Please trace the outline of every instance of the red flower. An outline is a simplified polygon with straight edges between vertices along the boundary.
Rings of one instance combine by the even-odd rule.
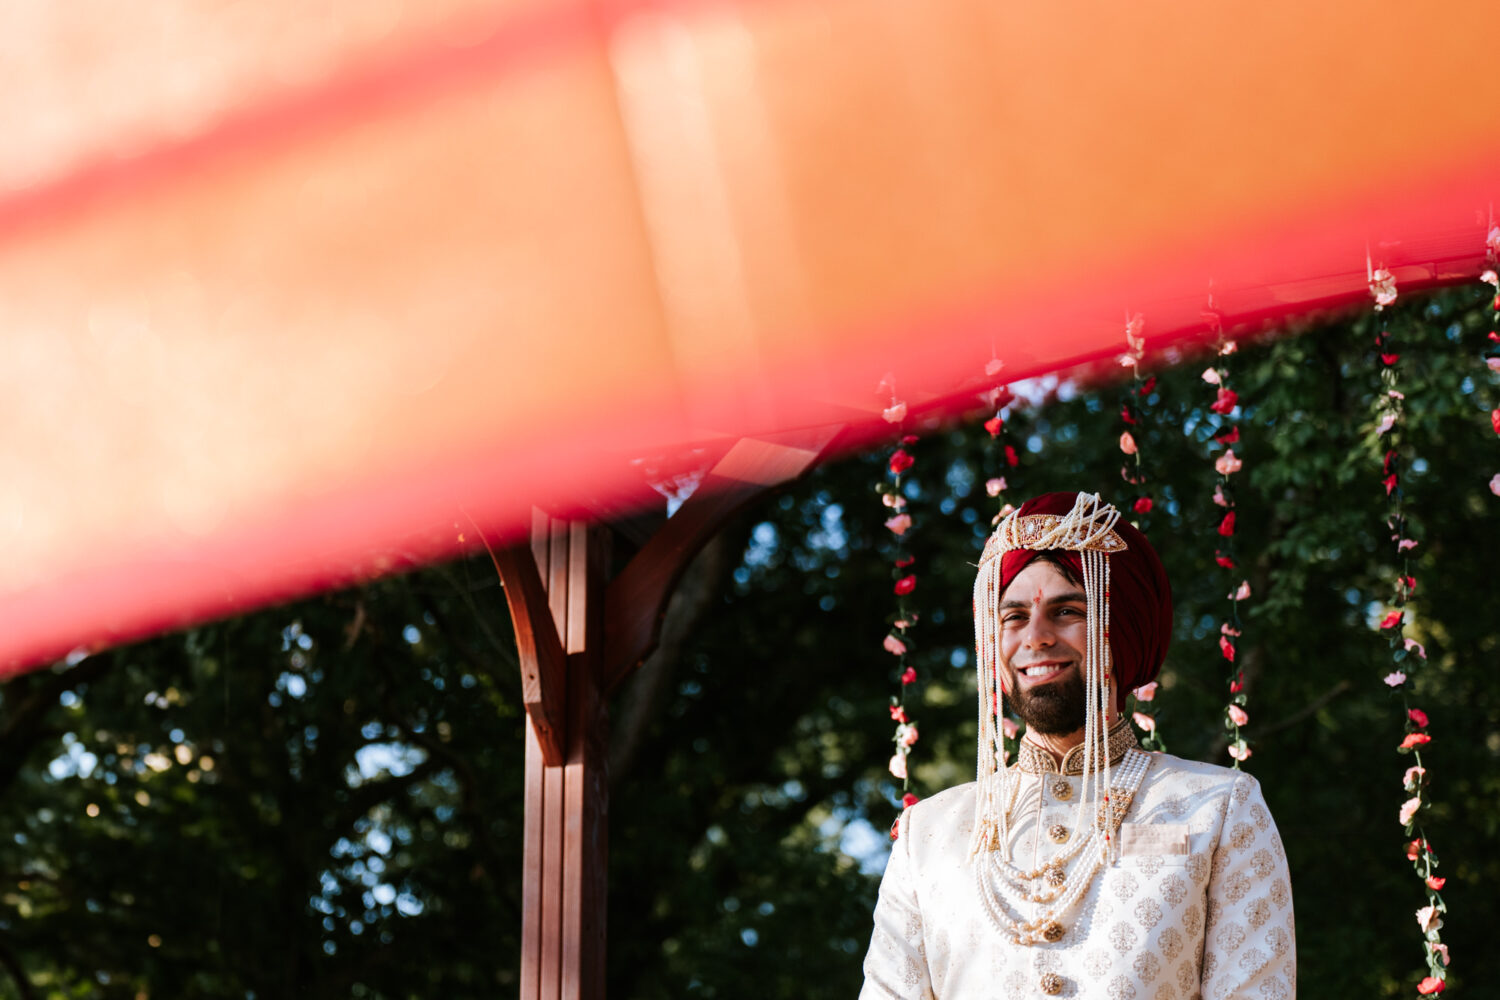
[[[985,429],[989,432],[992,437],[998,437],[1003,429],[1005,421],[998,415],[986,421],[984,424]]]
[[[1004,449],[1004,457],[1007,465],[1013,467],[1018,465],[1018,458],[1013,446],[1007,444]]]
[[[914,445],[920,440],[918,436],[913,434],[907,434],[901,440],[904,445]]]
[[[1149,497],[1141,497],[1136,500],[1133,505],[1133,510],[1137,513],[1143,514],[1148,513],[1153,509],[1153,500]]]
[[[1227,661],[1234,662],[1236,651],[1234,645],[1229,641],[1228,636],[1220,636],[1219,643],[1222,654]]]
[[[1388,475],[1392,473],[1394,460],[1397,456],[1397,452],[1394,449],[1386,451],[1383,462],[1383,474]]]
[[[917,579],[915,575],[908,575],[898,580],[894,586],[893,590],[896,595],[903,596],[911,593],[915,588]]]
[[[1230,430],[1219,435],[1215,436],[1215,440],[1220,443],[1227,445],[1237,443],[1240,439],[1240,434],[1238,426],[1234,425]]]
[[[1216,555],[1216,562],[1220,567],[1234,569],[1236,565],[1232,558],[1224,555]]]
[[[1238,402],[1238,395],[1234,390],[1220,386],[1218,392],[1216,402],[1210,405],[1210,410],[1221,415],[1227,415],[1234,410]]]
[[[915,682],[917,677],[915,669],[911,667],[907,667],[904,671],[900,678],[903,685],[909,685]]]
[[[1137,422],[1135,418],[1131,413],[1129,405],[1122,405],[1121,412],[1121,418],[1126,424],[1135,425]]]
[[[904,710],[904,707],[899,705],[889,705],[890,716],[892,720],[902,723],[907,723],[909,720]]]
[[[1388,496],[1392,493],[1398,482],[1398,477],[1396,473],[1392,473],[1383,480]]]
[[[1400,356],[1399,354],[1382,352],[1380,356],[1384,365],[1389,366],[1393,366],[1399,360]]]
[[[1444,991],[1446,985],[1444,981],[1435,977],[1427,976],[1419,983],[1417,988],[1419,993],[1425,995],[1438,994]]]
[[[1153,375],[1142,384],[1137,391],[1140,396],[1147,396],[1155,389],[1157,378]]]
[[[1500,407],[1491,412],[1492,427],[1497,435],[1500,435]]]
[[[1419,839],[1415,839],[1406,845],[1406,856],[1408,860],[1414,861],[1418,859],[1421,849],[1426,845]]]
[[[1447,878],[1434,876],[1428,876],[1424,881],[1427,887],[1435,891],[1440,891],[1445,884]]]
[[[891,840],[896,841],[899,835],[900,818],[898,817],[891,826],[889,835]]]
[[[908,808],[921,800],[915,794],[908,792],[903,795],[902,803],[904,808]]]
[[[1398,579],[1409,593],[1413,593],[1417,587],[1417,582],[1413,576],[1405,576]]]
[[[995,398],[994,405],[998,410],[1007,406],[1015,399],[1014,395],[1007,385],[995,390]]]
[[[1408,714],[1409,718],[1414,724],[1420,728],[1426,728],[1429,724],[1429,718],[1423,710],[1417,709],[1409,709]]]
[[[1431,737],[1428,733],[1414,732],[1406,735],[1398,749],[1411,749],[1431,742]]]
[[[1401,626],[1403,616],[1401,611],[1396,610],[1388,613],[1380,622],[1379,628],[1383,630]]]
[[[890,457],[889,466],[891,472],[896,475],[900,475],[913,466],[915,462],[914,458],[903,449],[899,449]]]
[[[1245,688],[1243,673],[1239,673],[1235,681],[1231,682],[1230,687],[1230,694],[1236,694],[1242,692]]]
[[[1218,528],[1218,532],[1221,536],[1228,537],[1233,536],[1235,532],[1235,512],[1231,510],[1223,518]]]
[[[894,565],[898,568],[905,568],[911,565],[915,562],[914,556],[908,555],[897,558],[894,562]]]

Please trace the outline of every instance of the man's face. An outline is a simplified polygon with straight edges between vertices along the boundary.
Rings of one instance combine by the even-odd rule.
[[[1067,735],[1084,727],[1086,711],[1083,669],[1086,645],[1086,598],[1081,586],[1071,581],[1052,563],[1034,559],[1012,580],[1001,600],[1000,668],[1006,696],[1028,728],[1047,735]]]

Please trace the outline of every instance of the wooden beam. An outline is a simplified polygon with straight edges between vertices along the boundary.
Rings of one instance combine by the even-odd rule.
[[[502,581],[518,647],[523,701],[536,733],[539,750],[547,766],[560,766],[565,760],[566,721],[566,655],[560,638],[548,588],[543,582],[533,550],[522,545],[491,553]]]
[[[666,603],[688,563],[736,512],[770,491],[804,474],[829,448],[843,427],[823,427],[770,437],[740,439],[708,473],[699,488],[632,559],[625,569],[609,584],[605,601],[605,654],[601,684],[607,696],[656,648]]]

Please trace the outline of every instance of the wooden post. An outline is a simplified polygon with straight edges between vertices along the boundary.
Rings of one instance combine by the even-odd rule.
[[[545,617],[539,608],[521,608],[534,619],[527,624],[534,633],[553,628],[565,653],[565,675],[559,685],[554,677],[541,677],[544,688],[561,695],[564,710],[554,714],[552,735],[565,750],[561,763],[549,764],[535,716],[526,736],[526,817],[524,835],[522,956],[520,991],[521,1000],[602,1000],[604,993],[605,914],[607,866],[606,706],[599,687],[603,640],[604,586],[608,560],[608,536],[604,528],[587,522],[555,520],[539,510],[534,513],[531,550],[548,599]],[[503,572],[508,590],[520,587],[515,574]],[[542,666],[523,662],[523,670]],[[560,719],[563,732],[554,731]]]

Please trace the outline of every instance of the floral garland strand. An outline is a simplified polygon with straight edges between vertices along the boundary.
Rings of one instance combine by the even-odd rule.
[[[1126,351],[1119,359],[1120,366],[1131,368],[1131,382],[1121,403],[1120,418],[1124,427],[1119,438],[1119,448],[1128,460],[1121,470],[1122,480],[1135,489],[1128,506],[1136,515],[1143,516],[1150,513],[1155,503],[1146,485],[1148,480],[1142,455],[1132,429],[1139,427],[1144,416],[1148,398],[1156,386],[1156,376],[1143,376],[1140,366],[1145,354],[1144,317],[1138,313],[1127,318],[1125,325]],[[1155,715],[1141,709],[1142,705],[1154,701],[1159,685],[1153,682],[1134,690],[1136,704],[1131,718],[1142,734],[1141,745],[1148,750],[1164,752],[1166,748]]]
[[[1016,398],[1007,385],[999,385],[980,395],[991,415],[984,423],[984,427],[991,437],[992,449],[999,457],[999,462],[1007,470],[1017,468],[1020,459],[1006,429],[1008,412]],[[1015,508],[1007,502],[1004,494],[1010,488],[1006,476],[1001,475],[988,478],[986,482],[986,494],[999,503],[999,509],[992,519],[991,524],[997,524]],[[1003,362],[993,357],[985,366],[985,376],[992,379],[1003,370]]]
[[[1492,287],[1493,295],[1490,303],[1500,320],[1500,276],[1496,276],[1500,268],[1500,227],[1492,224],[1486,238],[1487,267],[1480,280]],[[1486,351],[1484,359],[1490,371],[1500,373],[1500,332],[1493,330],[1488,335],[1491,345]],[[1500,407],[1490,412],[1491,425],[1495,434],[1500,437]],[[1489,482],[1489,488],[1493,494],[1500,497],[1500,473],[1496,473]]]
[[[1433,874],[1439,862],[1419,821],[1419,814],[1428,807],[1429,778],[1420,749],[1431,741],[1428,714],[1411,704],[1412,676],[1425,665],[1426,653],[1420,642],[1406,635],[1406,606],[1417,586],[1410,567],[1410,551],[1417,546],[1404,512],[1404,496],[1401,486],[1400,430],[1404,413],[1404,395],[1400,388],[1399,354],[1394,350],[1388,328],[1383,324],[1374,341],[1380,357],[1383,392],[1377,397],[1375,437],[1383,448],[1382,479],[1389,508],[1388,524],[1400,568],[1390,609],[1379,623],[1379,630],[1387,639],[1395,669],[1384,677],[1384,683],[1401,697],[1404,734],[1397,751],[1414,759],[1402,777],[1405,799],[1399,810],[1399,820],[1407,837],[1415,837],[1406,844],[1405,853],[1425,888],[1428,903],[1415,913],[1424,938],[1424,951],[1429,974],[1418,983],[1417,992],[1423,996],[1441,993],[1446,987],[1449,952],[1440,935],[1446,906],[1440,892],[1446,880]],[[1394,276],[1383,267],[1370,273],[1370,286],[1378,314],[1397,299]]]
[[[902,782],[902,810],[915,804],[920,798],[911,791],[907,757],[919,737],[919,731],[907,711],[907,696],[918,675],[908,659],[912,646],[910,631],[918,619],[910,600],[917,583],[917,576],[911,570],[914,560],[909,549],[907,536],[913,524],[904,490],[909,472],[915,463],[912,451],[919,437],[906,431],[907,404],[895,396],[892,379],[888,376],[880,387],[891,391],[891,404],[881,412],[884,419],[898,428],[898,442],[886,465],[887,472],[876,487],[889,513],[883,525],[895,538],[892,578],[898,609],[888,620],[889,627],[882,644],[885,652],[897,658],[899,693],[891,697],[890,717],[896,724],[894,736],[895,751],[887,764],[889,772]],[[891,827],[891,839],[898,837],[900,816]]]
[[[1016,509],[1004,496],[1010,487],[1006,476],[1019,465],[1019,456],[1007,430],[1008,416],[1017,398],[1008,385],[999,385],[983,393],[981,400],[992,415],[983,424],[991,439],[991,450],[997,457],[996,464],[1002,466],[1007,474],[988,478],[985,485],[987,495],[996,501],[999,507],[991,522],[997,524]],[[1018,722],[1002,714],[997,697],[992,703],[992,710],[999,718],[999,729],[1002,734],[1001,763],[1008,763],[1017,751],[1020,732]],[[992,379],[1000,374],[1004,366],[1001,360],[993,357],[985,364],[984,372],[986,379]]]
[[[1233,449],[1240,440],[1240,427],[1233,417],[1239,410],[1239,395],[1232,387],[1228,358],[1236,353],[1239,344],[1224,332],[1217,313],[1210,308],[1204,315],[1216,337],[1216,361],[1202,372],[1202,380],[1215,389],[1215,398],[1208,408],[1220,418],[1211,441],[1225,449],[1214,461],[1216,480],[1213,502],[1224,510],[1217,529],[1220,540],[1216,547],[1215,563],[1230,572],[1231,581],[1237,568],[1234,540],[1236,532],[1237,504],[1232,477],[1242,469],[1243,463]],[[1229,613],[1221,624],[1218,644],[1221,655],[1228,665],[1228,700],[1223,713],[1229,752],[1236,770],[1253,754],[1242,730],[1250,721],[1245,707],[1248,699],[1243,671],[1236,665],[1237,643],[1244,631],[1239,606],[1252,595],[1248,581],[1243,579],[1226,597],[1230,602]]]

